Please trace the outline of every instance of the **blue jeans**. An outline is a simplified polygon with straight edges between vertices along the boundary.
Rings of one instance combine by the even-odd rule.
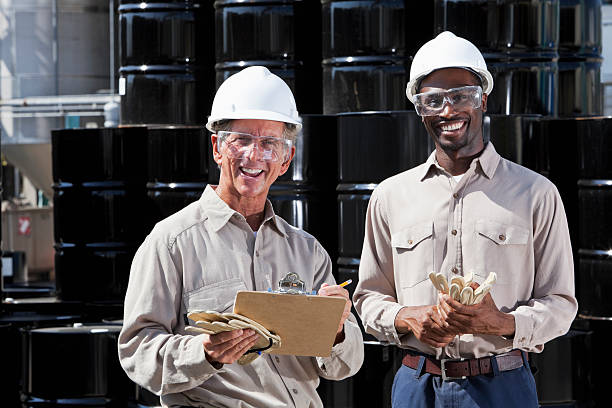
[[[402,365],[395,376],[392,391],[392,408],[445,408],[452,407],[463,408],[470,407],[519,408],[539,407],[535,382],[529,367],[525,366],[510,371],[500,372],[494,367],[495,374],[474,376],[459,380],[442,381],[442,377],[424,372],[420,373],[415,369]]]

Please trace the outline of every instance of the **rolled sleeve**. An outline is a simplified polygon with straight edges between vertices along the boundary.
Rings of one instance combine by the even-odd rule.
[[[345,340],[333,346],[329,357],[316,357],[319,374],[324,378],[332,380],[341,380],[357,373],[362,365],[364,357],[364,351],[362,334],[354,316],[351,314],[344,324]]]

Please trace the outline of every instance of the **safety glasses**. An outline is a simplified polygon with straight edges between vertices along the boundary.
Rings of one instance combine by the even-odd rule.
[[[416,94],[414,103],[416,111],[420,116],[432,116],[440,114],[443,111],[445,102],[452,106],[454,110],[463,110],[480,108],[482,99],[482,88],[479,86],[465,86],[463,87],[455,88],[444,91],[434,91]]]
[[[251,158],[251,155],[256,152],[255,160],[261,160],[270,162],[285,161],[288,157],[292,144],[291,140],[276,137],[266,136],[257,136],[246,133],[226,131],[217,131],[218,140],[217,145],[220,152],[234,159]]]

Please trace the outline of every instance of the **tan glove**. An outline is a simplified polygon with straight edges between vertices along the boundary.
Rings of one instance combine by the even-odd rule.
[[[247,365],[260,356],[259,352],[269,352],[269,350],[280,347],[281,343],[280,337],[268,331],[265,327],[254,321],[242,315],[231,313],[220,313],[213,311],[196,311],[188,314],[189,319],[196,321],[195,326],[187,326],[184,330],[196,334],[205,333],[210,335],[226,331],[230,331],[238,329],[253,329],[259,336],[258,340],[250,350],[237,360],[240,365]]]
[[[451,279],[450,286],[446,278],[442,273],[438,273],[430,272],[429,277],[436,289],[445,294],[449,294],[453,299],[465,305],[471,305],[479,303],[490,290],[496,279],[496,272],[490,272],[486,280],[474,291],[470,286],[473,279],[473,275],[471,272],[463,276],[455,276]]]

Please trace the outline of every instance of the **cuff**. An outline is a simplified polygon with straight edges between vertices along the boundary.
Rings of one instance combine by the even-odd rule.
[[[193,336],[188,342],[187,347],[187,351],[194,366],[200,367],[200,371],[203,367],[203,372],[200,372],[201,375],[197,375],[198,378],[206,377],[223,369],[223,364],[220,369],[216,369],[206,358],[205,350],[203,345],[204,335],[199,335],[197,336]]]
[[[394,324],[396,316],[399,312],[404,306],[396,303],[389,307],[384,311],[382,315],[380,324],[384,334],[390,344],[399,345],[401,344],[400,335],[397,331]]]
[[[514,311],[509,313],[514,316],[515,322],[515,332],[513,337],[504,337],[513,341],[513,348],[522,349],[528,348],[532,340],[533,334],[534,329],[532,320],[528,317],[518,312]]]

